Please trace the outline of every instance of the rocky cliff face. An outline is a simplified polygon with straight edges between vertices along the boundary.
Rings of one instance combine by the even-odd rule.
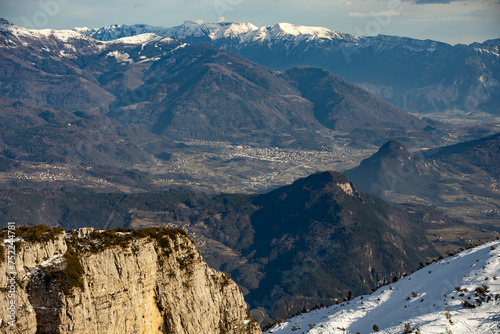
[[[211,269],[206,265],[190,239],[180,231],[164,229],[151,229],[146,232],[82,231],[66,238],[62,232],[51,240],[39,242],[23,242],[16,255],[17,280],[16,307],[16,327],[11,327],[5,315],[0,327],[0,333],[189,333],[261,333],[257,323],[249,316],[243,296],[235,283],[226,275]],[[0,308],[3,315],[8,314],[9,297],[6,288],[0,294]],[[5,275],[0,275],[1,288],[8,286]],[[8,272],[5,260],[0,266],[1,273]],[[83,274],[77,275],[79,267]]]

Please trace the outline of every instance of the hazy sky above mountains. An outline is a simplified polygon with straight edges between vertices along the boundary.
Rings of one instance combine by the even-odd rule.
[[[186,20],[209,23],[220,21],[248,22],[261,26],[284,22],[302,25],[319,26],[355,35],[374,35],[381,34],[405,36],[422,39],[431,39],[451,43],[468,43],[500,37],[500,0],[390,0],[386,1],[380,0],[36,0],[0,0],[0,16],[18,25],[31,28],[71,29],[76,26],[100,27],[112,24],[136,24],[141,23],[168,27],[182,24]]]

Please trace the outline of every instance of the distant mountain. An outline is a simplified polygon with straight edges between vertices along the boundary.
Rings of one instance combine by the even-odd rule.
[[[59,124],[80,123],[88,114],[97,119],[106,115],[128,126],[138,126],[156,135],[164,135],[171,139],[186,140],[192,139],[226,141],[241,143],[256,142],[263,137],[269,139],[269,144],[276,146],[289,145],[320,147],[331,140],[317,132],[327,128],[347,133],[357,130],[373,131],[364,140],[376,143],[397,136],[392,131],[399,131],[400,138],[422,130],[430,122],[418,119],[375,97],[369,93],[323,70],[298,68],[285,74],[271,70],[241,57],[204,44],[191,45],[151,33],[102,42],[74,31],[30,30],[5,24],[0,27],[1,43],[0,55],[3,59],[0,68],[5,74],[6,81],[0,90],[4,105],[15,111],[4,115],[11,123],[42,127],[56,120]],[[314,81],[319,93],[311,92],[306,86]],[[37,113],[25,107],[28,104],[36,105]],[[109,126],[106,131],[114,132]],[[108,36],[121,36],[117,33]]]
[[[357,37],[318,27],[308,27],[282,23],[259,28],[249,23],[234,23],[200,24],[187,21],[182,25],[170,28],[154,27],[143,25],[115,25],[97,29],[77,28],[79,32],[103,40],[108,40],[150,32],[194,43],[209,43],[224,50],[236,53],[260,64],[279,70],[286,70],[296,66],[305,65],[324,68],[366,88],[386,100],[407,111],[418,112],[430,112],[448,109],[471,110],[482,110],[499,115],[500,107],[500,92],[498,88],[500,68],[499,53],[500,39],[496,39],[468,45],[459,44],[454,46],[431,40],[419,40],[401,37],[380,35],[373,37]]]
[[[426,159],[438,160],[443,162],[454,168],[459,172],[468,174],[477,172],[478,169],[486,172],[496,178],[500,178],[500,133],[494,135],[476,140],[438,148],[424,152]]]
[[[414,117],[391,104],[371,94],[367,91],[342,79],[338,76],[320,68],[298,67],[285,72],[288,77],[295,82],[302,95],[313,103],[315,117],[325,126],[333,130],[351,132],[357,130],[379,128],[402,130],[411,128],[424,129],[428,123]]]
[[[439,175],[433,166],[419,155],[410,153],[399,141],[389,141],[380,148],[378,152],[362,161],[359,166],[344,172],[348,177],[353,180],[361,190],[383,197],[386,197],[385,191],[403,192],[406,194],[418,195],[422,196],[425,194],[430,196],[428,186],[435,183]],[[419,185],[419,187],[409,186],[408,181],[412,184]]]
[[[500,133],[476,140],[438,148],[421,152],[410,153],[398,141],[391,141],[382,146],[377,153],[363,160],[359,166],[344,172],[362,190],[376,195],[388,200],[398,202],[421,202],[429,204],[434,204],[450,212],[458,212],[453,216],[473,216],[477,223],[490,224],[496,230],[500,230],[500,199],[498,185],[500,153]]]
[[[498,333],[500,329],[500,286],[495,279],[500,275],[500,241],[494,241],[440,260],[408,276],[381,288],[369,295],[360,296],[347,302],[302,314],[271,327],[266,333],[282,334],[306,331],[313,333],[366,333],[380,331],[384,333],[449,333]]]

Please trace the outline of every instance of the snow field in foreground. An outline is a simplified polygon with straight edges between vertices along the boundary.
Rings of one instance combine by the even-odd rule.
[[[431,264],[402,279],[397,282],[379,289],[370,295],[360,296],[350,301],[297,316],[288,321],[275,326],[266,332],[275,334],[294,333],[326,334],[331,333],[373,333],[375,324],[379,329],[379,333],[404,333],[406,322],[414,334],[419,329],[421,333],[444,333],[448,330],[452,333],[500,333],[500,241],[496,240]],[[468,303],[468,307],[463,305]]]

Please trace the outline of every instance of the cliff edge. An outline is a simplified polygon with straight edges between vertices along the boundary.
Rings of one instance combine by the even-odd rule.
[[[52,229],[42,226],[16,228],[15,261],[13,261],[10,243],[4,243],[0,267],[0,311],[2,315],[0,333],[179,333],[186,334],[213,333],[252,334],[261,332],[257,322],[250,317],[242,294],[236,284],[225,274],[211,269],[202,259],[194,244],[184,231],[178,229],[156,228],[140,230],[106,230],[80,229],[65,233],[61,228]],[[7,230],[3,229],[3,238],[8,241]],[[16,309],[11,312],[13,300]],[[16,271],[16,275],[3,274]],[[12,323],[11,314],[16,316]]]

